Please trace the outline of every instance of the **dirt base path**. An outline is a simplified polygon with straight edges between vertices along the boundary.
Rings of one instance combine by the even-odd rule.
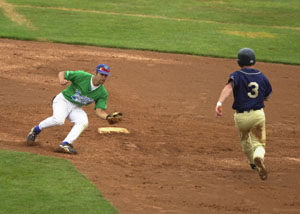
[[[216,118],[214,110],[217,99],[230,73],[238,68],[235,60],[135,51],[35,42],[29,42],[0,39],[0,128],[0,149],[23,151],[68,159],[89,179],[100,189],[105,197],[122,213],[134,214],[173,213],[184,214],[265,213],[300,213],[300,170],[300,111],[300,67],[277,64],[257,63],[257,67],[269,77],[274,89],[270,101],[266,103],[267,129],[267,150],[265,162],[269,172],[269,180],[261,181],[256,172],[251,170],[242,151],[233,121],[232,98],[224,104],[224,118]],[[126,119],[118,126],[129,129],[130,134],[99,135],[96,131],[98,127],[108,126],[106,122],[97,119],[92,106],[84,108],[89,117],[89,127],[74,144],[80,154],[73,156],[54,152],[73,124],[66,122],[65,126],[47,129],[38,137],[36,146],[28,147],[24,141],[31,127],[52,114],[50,100],[64,88],[58,85],[57,73],[63,70],[85,70],[93,73],[98,63],[105,63],[111,66],[112,77],[107,80],[106,87],[109,91],[108,112],[122,111]]]

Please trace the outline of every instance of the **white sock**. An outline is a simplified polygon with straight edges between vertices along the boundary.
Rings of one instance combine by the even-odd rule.
[[[264,160],[265,153],[265,149],[261,146],[259,146],[259,148],[258,146],[254,152],[253,156],[254,160],[256,158],[262,158],[260,159]]]

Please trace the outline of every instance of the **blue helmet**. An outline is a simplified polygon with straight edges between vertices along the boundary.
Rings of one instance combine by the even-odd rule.
[[[241,66],[251,66],[255,64],[256,63],[256,59],[255,54],[253,50],[249,48],[244,48],[240,49],[238,53],[238,57],[237,61],[239,65],[239,66],[243,67]]]
[[[96,69],[96,72],[110,76],[111,76],[110,73],[110,67],[108,65],[104,64],[99,64]]]

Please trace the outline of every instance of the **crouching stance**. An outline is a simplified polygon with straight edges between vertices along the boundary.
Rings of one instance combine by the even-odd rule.
[[[222,108],[222,104],[231,93],[233,90],[234,102],[232,107],[235,111],[234,116],[235,125],[238,131],[243,152],[244,152],[248,159],[251,168],[258,171],[259,176],[263,180],[267,179],[267,171],[264,162],[266,139],[265,116],[263,108],[264,108],[264,101],[268,98],[272,91],[271,84],[263,73],[253,67],[256,61],[254,51],[249,48],[243,48],[238,53],[238,63],[241,69],[231,74],[227,84],[222,91],[216,106],[216,112],[217,116],[222,116],[223,111]]]
[[[38,135],[43,130],[50,127],[63,125],[67,117],[74,125],[73,127],[66,137],[59,146],[60,151],[73,154],[77,153],[73,146],[73,143],[88,126],[88,116],[82,108],[84,106],[95,102],[95,107],[96,115],[104,120],[106,119],[111,124],[119,121],[113,119],[111,115],[106,113],[108,92],[103,85],[110,73],[110,67],[104,64],[98,64],[95,75],[89,73],[84,71],[65,71],[59,72],[58,76],[60,85],[64,86],[71,82],[71,84],[54,98],[52,103],[53,115],[42,121],[36,126],[32,128],[27,137],[27,143],[33,143]]]

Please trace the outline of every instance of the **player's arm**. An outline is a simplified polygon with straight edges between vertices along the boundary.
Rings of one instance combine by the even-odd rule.
[[[272,87],[268,79],[265,77],[266,81],[265,79],[266,83],[266,89],[264,97],[264,101],[268,101],[270,96],[272,92]]]
[[[231,95],[232,89],[232,81],[230,81],[223,89],[218,100],[216,107],[216,112],[217,116],[222,116],[223,111],[222,108],[222,103]]]
[[[65,71],[61,71],[60,73],[59,71],[58,77],[60,85],[63,85],[61,86],[68,84],[69,82],[69,81],[65,79]]]
[[[120,112],[116,112],[109,114],[106,113],[105,110],[99,108],[97,109],[96,110],[96,115],[102,119],[105,120],[107,120],[109,124],[113,124],[117,123],[121,121],[123,117],[123,114]]]
[[[95,111],[96,111],[96,115],[101,118],[101,119],[106,120],[108,114],[106,113],[104,109],[97,108]]]

